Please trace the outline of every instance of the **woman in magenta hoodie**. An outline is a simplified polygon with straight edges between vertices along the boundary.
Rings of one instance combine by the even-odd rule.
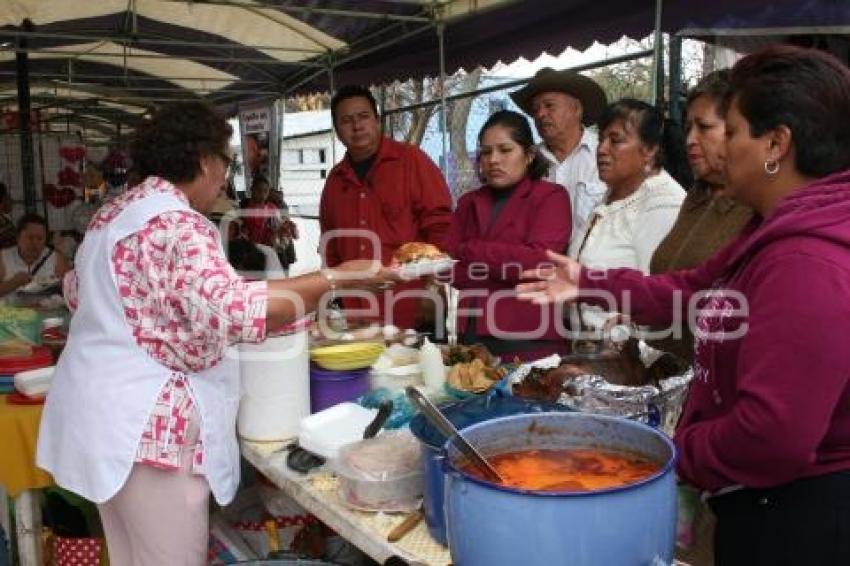
[[[677,297],[695,306],[695,377],[674,439],[679,451],[679,476],[705,491],[718,519],[714,552],[719,565],[850,564],[850,248],[850,72],[840,61],[818,51],[777,46],[741,59],[732,70],[732,91],[726,105],[726,176],[730,195],[756,210],[756,216],[736,241],[694,270],[647,277],[634,270],[592,272],[567,258],[550,255],[559,267],[536,274],[543,280],[519,286],[522,298],[541,303],[575,300],[587,290],[605,290],[618,298],[630,292],[633,319],[644,324],[666,324],[672,320]]]
[[[514,288],[523,271],[548,262],[546,249],[565,251],[571,235],[571,208],[566,189],[541,179],[547,170],[546,162],[536,152],[530,127],[526,117],[516,112],[506,110],[493,113],[479,132],[479,171],[485,185],[460,199],[444,244],[445,250],[459,261],[452,274],[452,284],[460,290],[459,309],[459,338],[462,343],[483,343],[490,351],[504,359],[536,359],[552,353],[565,352],[566,342],[558,331],[562,318],[560,307],[540,306],[517,301]]]

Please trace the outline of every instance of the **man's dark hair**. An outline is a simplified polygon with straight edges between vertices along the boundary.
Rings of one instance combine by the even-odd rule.
[[[266,256],[254,243],[244,238],[233,238],[228,243],[228,259],[235,270],[243,271],[265,272],[266,266]]]
[[[16,227],[16,234],[21,234],[26,227],[31,224],[42,225],[47,232],[48,226],[46,219],[37,213],[29,212],[23,215],[18,221]]]
[[[250,189],[253,194],[255,188],[262,184],[264,184],[271,189],[271,186],[269,181],[265,176],[261,175],[257,175],[252,179]]]
[[[378,116],[377,103],[374,97],[369,89],[360,85],[345,85],[336,91],[331,100],[331,112],[333,125],[336,127],[337,109],[341,102],[348,99],[360,97],[367,99],[376,117]]]
[[[164,106],[149,119],[142,121],[130,146],[131,158],[142,179],[154,175],[161,177],[173,183],[192,181],[200,172],[200,160],[204,157],[216,155],[226,156],[232,129],[225,119],[209,104],[201,102],[185,102]]]

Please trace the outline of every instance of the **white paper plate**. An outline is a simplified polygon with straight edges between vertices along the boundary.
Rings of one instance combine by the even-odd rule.
[[[400,275],[403,279],[411,280],[426,276],[435,275],[450,270],[457,260],[449,258],[442,258],[444,259],[426,260],[405,264],[397,268]]]

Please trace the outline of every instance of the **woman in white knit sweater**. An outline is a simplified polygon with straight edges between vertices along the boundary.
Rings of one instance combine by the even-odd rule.
[[[597,151],[597,162],[600,178],[609,187],[605,200],[596,207],[584,232],[572,239],[568,255],[590,268],[604,269],[626,267],[639,269],[647,273],[653,253],[675,222],[686,193],[679,182],[688,183],[682,176],[690,174],[684,156],[683,136],[676,125],[665,120],[657,109],[644,102],[633,99],[623,99],[608,106],[599,122],[599,145]],[[583,325],[599,329],[610,317],[609,313],[585,310]]]

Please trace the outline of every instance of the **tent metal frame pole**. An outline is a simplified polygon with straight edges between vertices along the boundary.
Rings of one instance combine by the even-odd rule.
[[[677,35],[687,38],[699,39],[703,36],[765,36],[788,35],[813,34],[845,35],[850,34],[850,26],[844,25],[834,25],[832,26],[797,26],[775,27],[763,28],[765,27],[750,27],[738,29],[726,28],[686,28],[677,32]]]
[[[682,92],[682,37],[677,35],[671,35],[669,45],[669,71],[668,69],[669,82],[668,86],[669,90],[668,94],[670,118],[680,124],[683,124]]]
[[[387,119],[385,115],[386,103],[386,86],[383,82],[379,87],[379,96],[378,98],[379,112],[381,123],[381,130],[384,135],[389,131],[391,135],[393,133],[389,128],[389,124]]]
[[[121,104],[141,106],[145,108],[149,107],[148,103],[157,102],[182,102],[204,100],[206,99],[202,97],[184,96],[185,97],[168,96],[155,96],[149,97],[137,96],[125,96],[127,95],[119,97],[110,97],[109,102],[113,102]]]
[[[80,105],[57,102],[51,103],[41,104],[32,108],[34,110],[44,111],[57,110],[70,110],[82,112],[100,116],[109,116],[120,119],[124,121],[134,121],[140,119],[142,114],[132,114],[120,110],[86,105]]]
[[[113,131],[115,129],[116,121],[87,114],[81,114],[74,112],[59,116],[49,117],[42,120],[46,123],[67,119],[70,118],[76,120],[99,124],[105,126],[110,126]]]
[[[620,56],[610,58],[568,68],[576,72],[608,66],[642,58],[650,57],[654,54],[652,49],[649,49]],[[532,77],[528,77],[499,84],[462,93],[454,94],[446,97],[447,102],[451,102],[457,100],[503,90],[514,87],[523,85],[530,81]],[[430,100],[388,110],[386,111],[386,115],[390,115],[432,106],[440,103],[440,100]]]
[[[429,25],[415,29],[396,37],[388,41],[335,60],[336,65],[344,64],[362,57],[374,52],[403,41],[409,38],[429,30],[434,26]],[[285,90],[286,95],[314,79],[323,73],[323,69],[317,71],[313,71],[305,77],[287,85],[281,85]]]
[[[331,98],[335,95],[336,91],[334,68],[335,67],[334,62],[335,61],[333,52],[328,54],[327,64],[327,68],[329,84],[329,91]],[[336,132],[333,123],[333,116],[331,116],[332,123],[331,148],[331,168],[336,164]]]
[[[440,126],[442,150],[442,159],[441,168],[445,178],[448,173],[448,139],[447,116],[446,83],[445,54],[445,33],[445,25],[443,21],[438,21],[436,27],[438,42],[439,70],[440,102]]]
[[[655,5],[655,15],[653,39],[653,50],[654,52],[652,81],[651,88],[651,98],[654,105],[660,108],[663,101],[664,72],[663,67],[663,35],[661,26],[662,24],[663,0],[656,0]]]
[[[32,109],[43,111],[48,111],[54,109],[65,109],[84,112],[104,116],[117,117],[127,122],[139,120],[142,116],[142,112],[136,113],[130,112],[117,108],[112,108],[104,106],[77,103],[77,101],[62,101],[42,100],[35,98],[34,100],[39,104]]]
[[[43,32],[25,32],[13,30],[0,30],[0,38],[7,37],[16,37],[63,39],[76,41],[109,42],[130,47],[144,48],[144,45],[170,47],[192,47],[221,49],[231,51],[277,51],[285,53],[302,53],[314,56],[323,54],[325,50],[318,48],[308,48],[286,47],[232,43],[211,42],[154,38],[143,35],[138,36],[102,35],[92,35],[76,33],[57,32],[53,33]]]
[[[119,75],[84,74],[74,73],[72,79],[89,80],[99,79],[114,80],[143,81],[157,81],[161,82],[178,81],[219,82],[231,83],[236,82],[242,84],[275,85],[272,81],[250,80],[251,79],[212,78],[157,76],[133,75],[126,77]],[[69,74],[64,72],[45,72],[31,73],[30,77],[72,84],[78,84],[73,81],[68,81]],[[0,70],[0,76],[14,76],[16,72],[10,71]],[[136,73],[140,73],[142,71],[131,70]]]
[[[426,16],[412,16],[353,10],[308,7],[304,6],[283,6],[279,2],[271,3],[260,0],[250,3],[231,0],[191,0],[195,4],[205,4],[236,7],[254,11],[272,10],[282,12],[288,12],[308,15],[313,14],[368,19],[375,19],[408,22],[426,22],[431,20]],[[185,4],[188,0],[164,0],[173,3]]]
[[[121,90],[117,95],[121,95],[128,92],[143,92],[186,93],[188,90],[176,86],[172,87],[127,87],[124,89],[119,89],[106,85],[97,85],[97,88],[102,89],[104,96],[109,95],[109,90]],[[248,89],[228,89],[226,92],[230,94],[256,94],[277,96],[281,93],[276,90]],[[194,95],[202,96],[206,94],[214,94],[221,91],[217,89],[203,88],[191,90]],[[69,85],[57,85],[59,89],[67,89],[72,91],[85,92],[94,92],[75,88],[79,86],[87,86],[72,83]],[[33,88],[45,88],[44,84],[34,84]],[[57,94],[52,96],[62,97]]]
[[[122,52],[107,52],[64,50],[53,48],[23,48],[17,47],[11,51],[32,54],[43,54],[60,56],[87,57],[103,57],[127,59],[175,59],[173,55],[153,53],[129,53],[125,51],[133,47],[124,45]],[[271,58],[266,59],[243,57],[231,57],[204,55],[192,55],[184,58],[196,62],[229,63],[242,63],[260,65],[284,65],[289,64],[306,67],[322,67],[321,62],[309,61],[282,61]]]
[[[29,58],[27,52],[16,52],[15,58],[16,64],[18,108],[18,120],[22,185],[25,211],[32,212],[36,211],[35,180],[35,171],[33,137],[31,119],[31,110],[29,66]],[[27,48],[28,38],[18,38],[16,48]],[[32,30],[34,25],[29,19],[25,19],[21,25],[23,29]]]

